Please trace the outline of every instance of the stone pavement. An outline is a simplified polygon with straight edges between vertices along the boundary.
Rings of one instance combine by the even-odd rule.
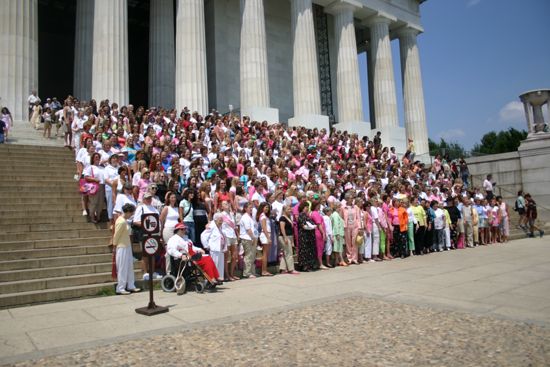
[[[516,345],[530,345],[533,335],[550,341],[550,240],[546,237],[513,241],[508,244],[447,252],[381,263],[373,263],[293,276],[286,275],[227,283],[217,293],[205,294],[190,293],[180,296],[157,291],[154,298],[158,304],[171,307],[169,313],[151,317],[137,315],[133,309],[147,305],[148,294],[98,298],[10,309],[0,311],[0,363],[9,363],[55,355],[97,356],[92,348],[109,344],[117,351],[124,345],[114,343],[148,337],[171,338],[178,332],[213,333],[223,323],[232,323],[230,335],[255,317],[262,322],[284,315],[306,321],[308,307],[324,310],[329,321],[333,314],[342,316],[342,310],[362,309],[361,318],[392,327],[380,327],[380,334],[392,329],[391,341],[402,343],[399,333],[411,333],[410,315],[424,315],[420,338],[429,342],[430,335],[440,330],[456,330],[456,335],[437,336],[439,341],[448,337],[458,338],[461,343],[469,337],[493,339],[496,333],[501,344],[487,347],[495,354],[507,348],[504,336],[514,336]],[[527,356],[538,352],[533,365],[550,363],[547,348],[525,351]],[[375,334],[372,342],[356,345],[358,355],[367,351],[370,345],[378,345]],[[375,365],[405,365],[405,359],[393,360],[379,360]],[[266,326],[261,330],[251,331],[250,338],[254,340],[256,333],[267,332],[274,339],[278,333]],[[307,365],[311,362],[292,359],[290,365]],[[517,355],[507,363],[521,365],[521,356]],[[458,345],[453,340],[449,348],[468,348],[468,343]],[[113,359],[110,364],[123,364],[129,361]],[[332,322],[344,323],[345,321],[331,320],[334,331],[338,329]],[[432,326],[426,315],[433,315],[434,322]],[[387,310],[379,314],[369,308]],[[311,327],[305,324],[298,333]],[[140,353],[134,347],[129,354]],[[347,322],[342,328],[352,328]],[[41,364],[49,365],[46,358]],[[269,349],[268,345],[257,348]],[[434,364],[441,365],[441,359]]]

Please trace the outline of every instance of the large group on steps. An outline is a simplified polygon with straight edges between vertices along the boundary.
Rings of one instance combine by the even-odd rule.
[[[124,219],[134,242],[142,237],[141,213],[155,212],[160,214],[165,255],[156,257],[154,274],[147,274],[147,258],[142,259],[145,277],[160,277],[170,265],[169,257],[182,255],[167,244],[173,236],[181,236],[214,261],[217,281],[231,281],[243,278],[274,275],[268,265],[277,264],[279,272],[293,274],[305,271],[424,255],[430,253],[506,242],[509,235],[509,207],[500,197],[493,195],[494,183],[490,174],[480,188],[470,185],[468,168],[464,160],[451,160],[437,154],[429,166],[415,159],[414,142],[409,140],[408,151],[399,156],[393,147],[382,146],[380,133],[372,137],[361,137],[349,132],[289,127],[279,123],[257,122],[244,117],[218,114],[215,110],[204,116],[185,108],[181,111],[151,107],[120,106],[107,100],[83,102],[69,96],[59,110],[53,112],[65,135],[65,146],[74,150],[77,167],[75,178],[80,181],[83,211],[94,222],[109,220],[114,227],[126,204],[134,206],[136,212]],[[536,203],[527,193],[514,205],[522,217],[522,224],[533,234]]]

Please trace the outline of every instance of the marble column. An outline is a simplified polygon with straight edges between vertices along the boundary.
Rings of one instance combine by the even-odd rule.
[[[175,51],[174,28],[174,17],[173,0],[155,0],[150,2],[149,50],[149,70],[148,103],[151,106],[159,106],[172,109],[175,105]]]
[[[404,28],[398,32],[400,47],[400,52],[404,105],[404,115],[407,138],[413,139],[415,150],[417,155],[429,154],[428,137],[422,79],[420,61],[417,40],[418,30],[411,28]]]
[[[531,116],[529,105],[527,101],[523,101],[525,116],[526,114],[526,118],[528,129],[528,133],[530,133],[534,132]]]
[[[0,105],[8,108],[12,114],[14,120],[28,120],[28,104],[27,99],[32,90],[38,90],[38,0],[1,0],[0,6]]]
[[[300,125],[312,128],[325,128],[328,132],[329,124],[328,116],[321,116],[321,108],[319,78],[315,33],[312,4],[312,0],[291,0],[291,17],[293,40],[293,89],[294,117],[289,120],[289,125]]]
[[[241,114],[250,116],[251,119],[259,121],[264,120],[271,122],[278,122],[278,110],[270,108],[270,103],[266,36],[264,6],[263,0],[240,0],[241,21],[240,44],[240,92]]]
[[[378,15],[369,19],[367,23],[370,28],[371,44],[370,50],[372,54],[373,62],[373,94],[376,125],[377,129],[383,129],[387,127],[399,127],[397,108],[397,102],[393,66],[389,32],[389,26],[392,20],[384,16]]]
[[[93,48],[94,11],[94,0],[77,0],[76,15],[75,40],[74,68],[73,81],[73,95],[79,99],[87,101],[91,99],[92,87]]]
[[[374,110],[374,86],[373,79],[374,81],[373,64],[373,60],[372,53],[370,49],[370,43],[368,43],[367,46],[366,58],[368,91],[369,103],[369,116],[372,129],[376,129],[376,118]]]
[[[354,6],[342,3],[331,9],[331,11],[334,16],[334,28],[336,33],[337,61],[337,88],[338,120],[339,124],[344,124],[352,122],[364,121],[362,105],[359,70],[357,56],[357,47],[353,14]]]
[[[181,110],[187,106],[192,112],[196,111],[203,116],[208,113],[208,95],[205,27],[204,0],[178,0],[177,7],[176,32],[176,109]]]
[[[128,50],[127,9],[127,0],[95,0],[94,17],[93,52],[92,93],[92,98],[96,99],[99,105],[100,100],[109,99],[110,103],[115,102],[122,106],[129,103],[129,83]]]

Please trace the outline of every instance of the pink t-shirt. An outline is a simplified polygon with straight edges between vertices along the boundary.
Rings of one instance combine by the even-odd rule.
[[[137,185],[139,189],[139,193],[138,200],[142,202],[143,196],[146,192],[147,188],[150,183],[150,180],[148,179],[140,179]]]

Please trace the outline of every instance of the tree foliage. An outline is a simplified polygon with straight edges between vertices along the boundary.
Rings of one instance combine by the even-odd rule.
[[[512,128],[498,132],[492,131],[485,134],[482,138],[480,143],[475,145],[472,151],[472,155],[496,154],[501,153],[509,152],[517,150],[522,140],[526,139],[528,133],[524,130],[519,130]]]
[[[467,153],[463,146],[455,142],[448,142],[441,138],[439,144],[430,139],[428,141],[429,145],[430,155],[434,156],[438,154],[444,156],[448,156],[451,160],[469,156],[468,155],[468,151]]]

